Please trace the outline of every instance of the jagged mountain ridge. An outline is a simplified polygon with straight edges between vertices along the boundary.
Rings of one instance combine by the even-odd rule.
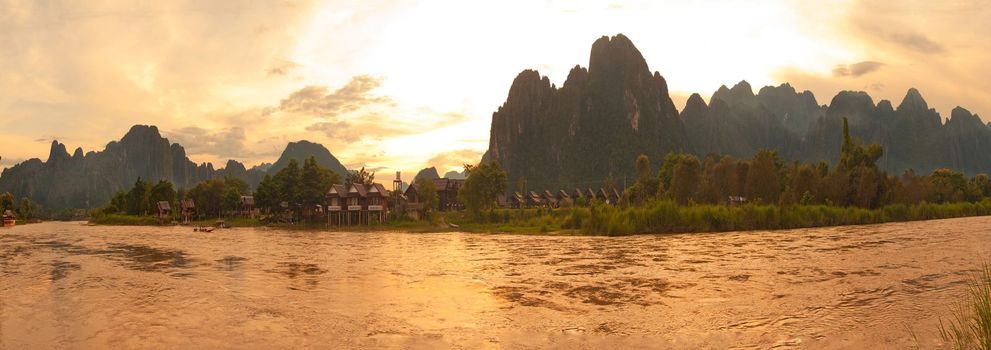
[[[931,109],[916,89],[910,89],[896,109],[886,99],[877,103],[865,92],[844,91],[837,94],[828,105],[819,105],[811,91],[799,92],[789,84],[763,87],[756,94],[745,80],[730,88],[723,86],[713,93],[707,104],[699,94],[692,94],[680,114],[670,102],[665,81],[657,72],[651,74],[643,58],[627,37],[621,35],[596,39],[592,47],[588,69],[575,66],[560,89],[534,70],[524,70],[514,79],[505,103],[493,113],[489,147],[483,159],[499,161],[508,174],[511,184],[524,177],[531,188],[565,188],[577,186],[599,186],[611,175],[615,183],[632,178],[634,158],[646,153],[657,165],[669,151],[691,152],[701,157],[710,154],[724,154],[746,159],[761,148],[775,149],[786,160],[823,161],[834,163],[839,155],[843,118],[848,118],[852,135],[864,142],[879,142],[887,150],[880,163],[885,170],[895,173],[910,169],[925,173],[947,166],[971,174],[991,171],[991,123],[985,125],[979,117],[962,108],[955,108],[945,124],[935,110]]]
[[[34,158],[6,169],[0,175],[0,192],[10,192],[18,198],[27,197],[51,209],[84,208],[102,206],[116,191],[130,188],[138,178],[148,181],[169,180],[177,187],[189,187],[210,178],[230,175],[243,179],[254,188],[266,174],[277,172],[291,158],[296,158],[302,165],[302,160],[312,155],[316,157],[317,163],[345,176],[346,169],[328,150],[321,145],[304,141],[290,143],[275,166],[267,163],[248,169],[240,162],[229,160],[223,168],[217,169],[210,163],[197,164],[189,160],[183,147],[163,137],[156,126],[135,125],[118,141],[112,141],[101,151],[84,153],[79,147],[70,156],[64,144],[53,141],[47,161]]]
[[[666,81],[657,73],[651,74],[641,54],[625,36],[618,35],[612,38],[602,37],[593,44],[587,69],[575,66],[560,89],[533,70],[525,70],[514,80],[506,102],[493,114],[488,157],[501,163],[512,182],[524,176],[534,188],[585,182],[593,178],[598,180],[608,173],[622,174],[637,154],[644,153],[657,160],[669,151],[687,151],[687,140],[683,124],[668,94]]]

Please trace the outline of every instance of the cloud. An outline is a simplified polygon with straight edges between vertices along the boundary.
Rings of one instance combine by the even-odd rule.
[[[884,64],[879,62],[871,61],[865,61],[847,65],[842,64],[835,66],[832,72],[834,77],[858,77],[875,71],[881,68]]]
[[[280,102],[278,109],[284,112],[326,118],[333,118],[340,115],[356,111],[361,108],[372,105],[391,104],[391,98],[373,95],[370,93],[381,85],[382,79],[365,75],[353,76],[348,84],[331,93],[326,86],[311,85],[294,92]]]
[[[241,127],[232,127],[217,131],[213,131],[194,126],[190,126],[175,130],[165,132],[167,138],[174,143],[178,143],[186,149],[187,153],[194,154],[206,154],[215,155],[219,157],[236,158],[255,156],[257,155],[246,149],[245,144],[246,136],[245,129]]]
[[[284,60],[280,60],[267,70],[267,75],[272,76],[283,76],[287,74],[293,70],[300,67],[300,64],[290,61]]]
[[[342,140],[346,142],[355,142],[361,139],[361,135],[353,129],[349,123],[344,121],[337,121],[333,122],[319,122],[306,127],[306,131],[316,131],[324,133],[329,138],[338,140]]]
[[[440,153],[435,155],[427,161],[428,165],[447,170],[461,167],[465,164],[474,164],[480,160],[483,153],[477,150],[465,149]]]
[[[874,24],[861,22],[860,27],[863,31],[874,36],[879,39],[896,45],[909,50],[926,54],[936,54],[945,52],[944,46],[939,43],[933,41],[923,34],[907,28],[889,27],[882,27]]]

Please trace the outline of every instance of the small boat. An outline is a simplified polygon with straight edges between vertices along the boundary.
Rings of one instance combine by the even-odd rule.
[[[2,226],[5,227],[10,227],[15,226],[16,222],[15,217],[12,211],[11,210],[7,210],[3,213],[2,220]]]
[[[195,227],[194,230],[194,232],[207,232],[205,233],[213,232],[215,228],[211,227]]]

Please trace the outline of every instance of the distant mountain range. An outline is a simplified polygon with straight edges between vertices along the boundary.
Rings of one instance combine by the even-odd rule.
[[[287,165],[290,159],[296,159],[301,165],[304,159],[314,156],[318,164],[346,177],[347,169],[323,145],[306,141],[290,142],[278,160],[273,164],[267,163],[248,169],[240,162],[229,160],[223,169],[215,169],[211,163],[197,164],[189,160],[182,145],[168,142],[155,126],[135,125],[118,141],[111,141],[103,151],[83,153],[78,147],[71,156],[64,145],[53,140],[48,160],[31,159],[4,170],[0,178],[0,192],[10,192],[18,198],[28,197],[50,209],[80,208],[95,207],[105,204],[116,191],[130,188],[138,177],[148,181],[169,180],[177,187],[190,187],[200,182],[214,177],[230,175],[243,179],[254,188],[266,174],[273,174]]]
[[[971,174],[991,171],[991,124],[984,124],[978,116],[960,107],[955,108],[946,122],[929,106],[916,89],[910,89],[897,108],[885,99],[876,103],[866,92],[841,91],[828,105],[820,105],[810,91],[797,92],[790,84],[764,87],[756,94],[745,80],[729,88],[723,86],[713,93],[708,104],[696,93],[690,97],[683,111],[679,112],[672,103],[665,79],[657,72],[651,73],[641,54],[628,38],[620,34],[611,38],[603,36],[592,45],[588,68],[574,66],[562,86],[558,87],[534,70],[524,70],[514,79],[505,102],[492,116],[489,147],[482,160],[497,160],[507,172],[511,184],[525,177],[530,188],[568,188],[578,186],[600,186],[609,175],[621,186],[624,177],[631,179],[636,155],[645,154],[657,165],[668,152],[689,152],[702,157],[708,154],[730,155],[737,158],[748,158],[761,148],[775,149],[784,160],[827,161],[832,164],[838,159],[842,137],[842,118],[848,118],[852,135],[864,142],[883,144],[886,153],[879,163],[888,172],[899,173],[910,168],[923,174],[945,166]]]

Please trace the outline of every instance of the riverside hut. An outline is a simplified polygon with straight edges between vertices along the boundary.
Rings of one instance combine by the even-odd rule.
[[[254,218],[254,211],[255,201],[253,196],[241,196],[239,200],[237,208],[235,214],[237,216],[249,217]]]
[[[156,203],[157,211],[157,216],[159,223],[169,223],[172,219],[172,212],[170,204],[168,201],[160,201]]]
[[[541,198],[548,207],[554,208],[558,207],[559,204],[557,198],[551,191],[547,190],[545,190],[542,194]]]
[[[180,214],[182,218],[182,222],[185,224],[189,223],[195,215],[196,206],[194,200],[190,198],[180,200]]]

